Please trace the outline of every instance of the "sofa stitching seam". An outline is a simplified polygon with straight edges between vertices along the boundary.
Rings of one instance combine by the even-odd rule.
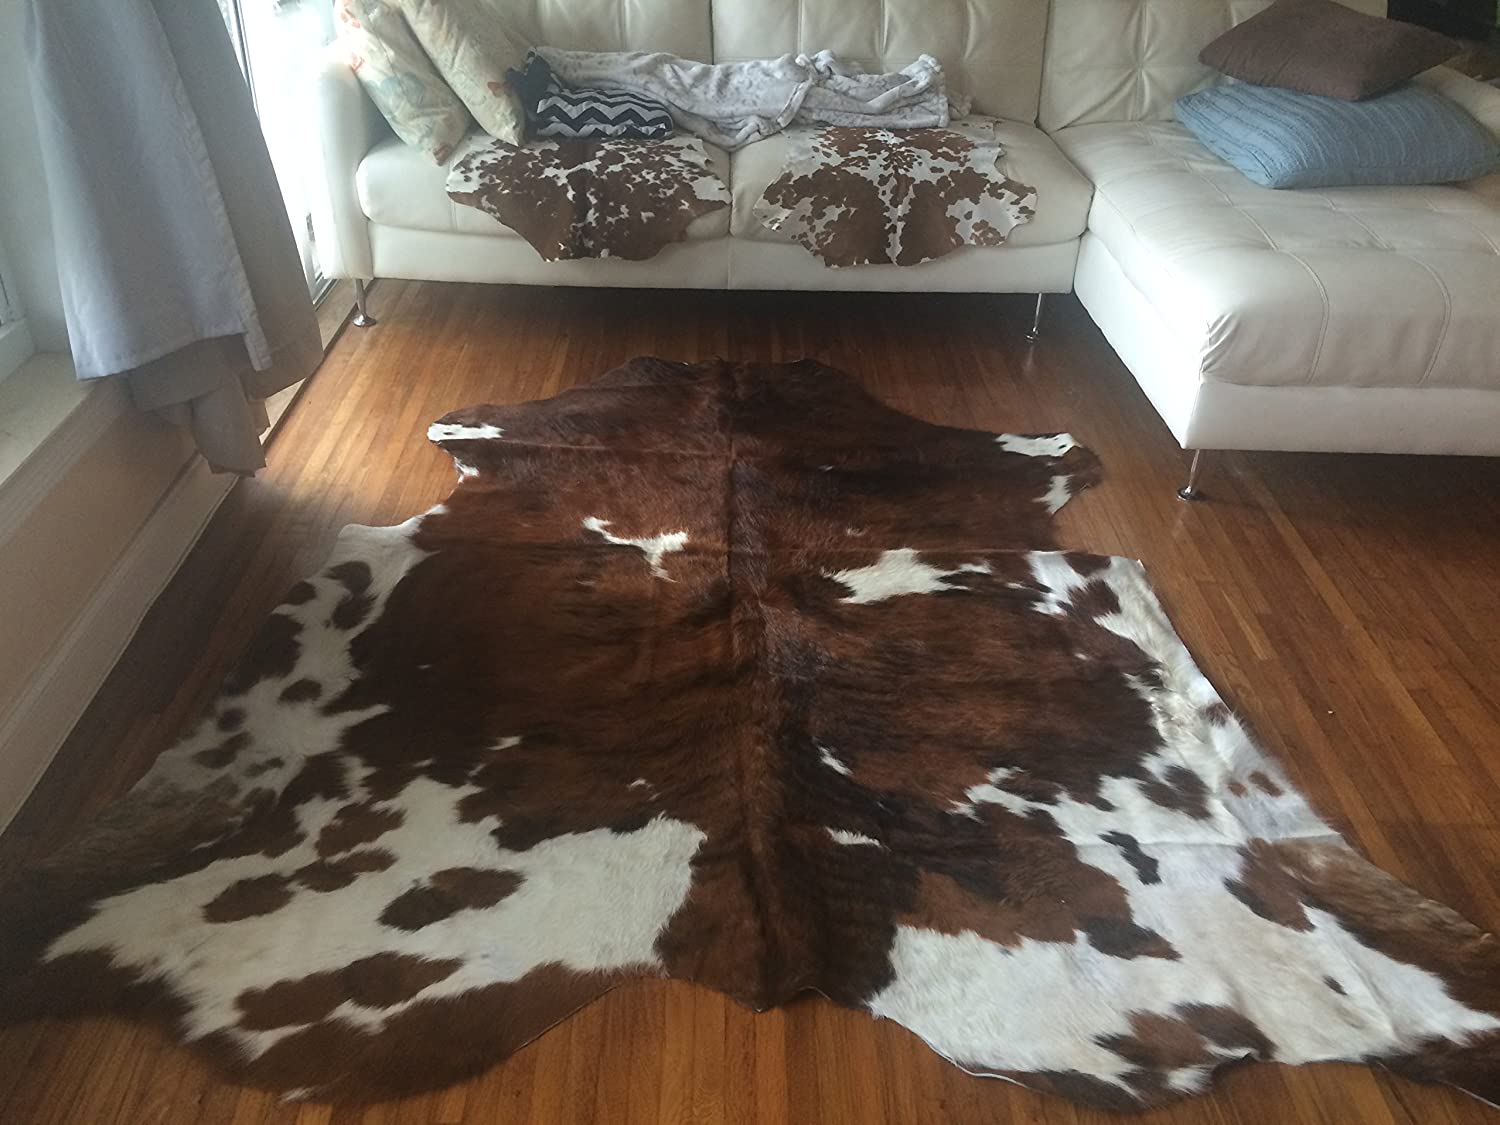
[[[1424,204],[1429,211],[1436,215],[1443,215],[1461,221],[1472,229],[1486,244],[1496,256],[1500,256],[1500,244],[1493,240],[1485,230],[1469,216],[1455,211],[1442,210],[1434,206],[1430,198],[1424,194]]]
[[[1500,244],[1493,240],[1485,230],[1468,215],[1436,207],[1429,196],[1424,193],[1422,200],[1424,208],[1434,215],[1444,217],[1462,223],[1471,229],[1486,245],[1493,254],[1500,257]],[[1382,249],[1390,250],[1396,253],[1401,253],[1384,240],[1380,234],[1358,217],[1358,210],[1341,207],[1326,195],[1322,197],[1329,203],[1330,210],[1348,218],[1359,225],[1377,241]],[[1426,248],[1441,249],[1435,246]]]
[[[1280,247],[1263,225],[1255,219],[1243,205],[1231,201],[1227,205],[1241,215],[1260,235],[1265,241],[1268,249],[1278,253],[1290,253]]]
[[[1160,151],[1179,164],[1183,172],[1195,177],[1218,194],[1225,204],[1231,206],[1237,206],[1225,190],[1210,179],[1202,172],[1192,166],[1185,158],[1171,154],[1160,142],[1155,132],[1148,128],[1144,132],[1148,145]]]
[[[1315,269],[1297,253],[1285,249],[1280,252],[1290,259],[1297,262],[1306,272],[1318,290],[1322,305],[1322,319],[1317,342],[1306,379],[1302,385],[1313,386],[1322,351],[1326,343],[1328,329],[1331,317],[1331,303],[1327,291]]]
[[[1339,208],[1335,205],[1330,209],[1359,226],[1374,240],[1380,249],[1400,253],[1393,247],[1374,229],[1358,217],[1355,212]]]
[[[1417,384],[1418,388],[1425,386],[1436,366],[1437,359],[1446,340],[1452,319],[1452,297],[1437,271],[1425,262],[1413,255],[1403,253],[1402,256],[1415,263],[1427,272],[1444,297],[1444,317],[1437,339],[1434,344],[1428,364]]]
[[[1144,37],[1145,11],[1151,0],[1140,0],[1136,5],[1137,21],[1133,54],[1133,64],[1134,77],[1132,93],[1132,117],[1139,120],[1144,114]]]

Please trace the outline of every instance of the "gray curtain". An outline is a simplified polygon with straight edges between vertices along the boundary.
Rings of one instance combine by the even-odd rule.
[[[54,223],[58,266],[71,349],[79,378],[124,377],[138,406],[189,425],[207,461],[218,470],[251,473],[265,464],[259,435],[266,429],[265,397],[310,375],[322,358],[318,328],[274,171],[221,14],[213,0],[29,0],[27,37],[29,67]]]

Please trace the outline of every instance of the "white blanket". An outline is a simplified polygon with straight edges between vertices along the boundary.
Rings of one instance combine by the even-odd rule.
[[[926,54],[897,73],[870,74],[828,52],[722,64],[699,63],[661,52],[583,52],[540,47],[536,51],[564,84],[625,91],[656,99],[666,105],[680,128],[730,151],[781,131],[792,123],[895,128],[946,127],[950,118],[967,113],[967,99],[950,99],[942,66]]]

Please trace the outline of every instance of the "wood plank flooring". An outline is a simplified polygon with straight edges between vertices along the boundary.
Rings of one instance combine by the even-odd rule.
[[[346,331],[277,433],[265,474],[236,488],[16,822],[0,840],[0,871],[56,846],[80,821],[131,783],[212,694],[232,657],[295,578],[317,568],[343,523],[392,524],[442,499],[453,481],[450,463],[422,437],[429,419],[463,404],[544,397],[637,354],[775,360],[812,356],[858,374],[887,403],[930,420],[995,430],[1070,430],[1102,456],[1108,477],[1062,512],[1066,545],[1143,558],[1169,612],[1206,673],[1319,807],[1379,864],[1490,929],[1500,917],[1500,460],[1230,454],[1218,457],[1199,506],[1174,500],[1186,460],[1079,306],[1055,298],[1041,343],[1025,345],[1028,298],[599,292],[384,283],[375,294],[378,328]],[[157,1031],[112,1019],[30,1025],[0,1032],[0,1122],[21,1123],[523,1123],[1093,1123],[1120,1119],[958,1071],[904,1030],[813,998],[756,1016],[707,989],[651,982],[615,991],[471,1083],[419,1098],[358,1109],[280,1103],[271,1095],[227,1085]],[[1215,1093],[1135,1120],[1230,1125],[1286,1122],[1439,1125],[1500,1119],[1477,1101],[1355,1067],[1254,1065],[1224,1075]]]

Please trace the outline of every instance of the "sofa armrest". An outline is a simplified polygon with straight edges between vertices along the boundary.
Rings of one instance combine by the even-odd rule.
[[[344,53],[334,46],[324,53],[311,79],[312,127],[312,150],[318,166],[310,179],[311,215],[321,273],[330,278],[373,278],[373,263],[367,220],[357,197],[355,175],[363,158],[388,129],[375,106],[367,99]]]
[[[1469,77],[1447,66],[1438,66],[1416,76],[1415,81],[1433,90],[1462,107],[1494,136],[1500,140],[1500,89]],[[1491,199],[1500,199],[1500,173],[1493,174],[1458,185],[1477,191]]]

